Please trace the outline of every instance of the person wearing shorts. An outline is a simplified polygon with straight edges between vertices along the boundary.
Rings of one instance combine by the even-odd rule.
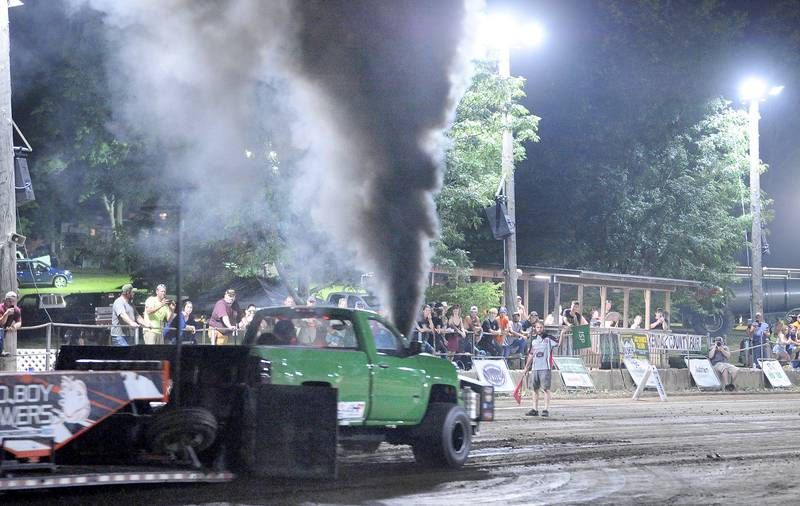
[[[560,340],[546,333],[543,321],[537,321],[534,325],[534,335],[531,339],[524,373],[530,375],[530,386],[534,390],[533,401],[533,408],[525,414],[529,416],[539,416],[539,391],[544,390],[545,401],[541,416],[545,417],[549,416],[551,377],[551,362],[552,350],[560,344]]]

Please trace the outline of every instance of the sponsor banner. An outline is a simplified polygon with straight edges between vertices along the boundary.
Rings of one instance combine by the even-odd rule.
[[[648,338],[648,346],[651,351],[674,351],[697,352],[702,351],[702,345],[705,337],[699,335],[679,334],[656,332],[650,331]]]
[[[703,389],[721,389],[721,385],[714,369],[708,358],[690,358],[688,361],[688,367],[694,381],[698,388]]]
[[[624,358],[624,364],[629,372],[635,384],[639,386],[647,371],[650,369],[651,365],[648,360],[644,359],[630,358]],[[645,387],[650,388],[657,389],[661,380],[656,380],[656,375],[650,374]]]
[[[473,362],[480,380],[494,387],[495,392],[513,392],[515,389],[515,385],[512,379],[506,363],[504,359],[479,359],[475,357]]]
[[[759,360],[762,370],[772,387],[779,388],[787,388],[792,386],[791,382],[785,373],[779,362],[776,360],[772,359],[770,360]]]
[[[620,338],[622,341],[622,353],[620,359],[630,358],[649,359],[648,337],[645,335],[621,335]]]
[[[17,438],[31,437],[53,439],[57,449],[108,416],[124,407],[134,400],[167,401],[168,369],[155,371],[113,371],[91,372],[78,371],[28,374],[0,374],[0,439],[12,437]],[[36,440],[16,439],[5,443],[5,449],[19,456],[38,455],[50,447]]]
[[[573,343],[573,349],[583,349],[591,347],[590,330],[590,325],[579,325],[573,327],[572,331]]]
[[[555,356],[554,361],[561,374],[561,377],[566,387],[583,388],[593,389],[594,385],[589,374],[586,370],[581,358],[577,357],[569,357]]]

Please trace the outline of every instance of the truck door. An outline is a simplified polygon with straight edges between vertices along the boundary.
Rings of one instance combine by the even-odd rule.
[[[405,349],[402,339],[378,320],[370,319],[368,321],[377,352],[375,363],[371,364],[372,376],[372,384],[370,396],[370,408],[368,421],[407,421],[416,422],[424,413],[425,407],[422,403],[422,397],[424,377],[422,372],[411,362],[411,358],[405,356]]]

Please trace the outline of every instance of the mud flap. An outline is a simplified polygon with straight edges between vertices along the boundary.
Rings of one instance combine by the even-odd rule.
[[[251,472],[259,476],[336,478],[337,472],[336,458],[337,446],[337,389],[319,386],[289,386],[263,385],[258,388],[256,411],[256,427],[253,444],[254,456]]]

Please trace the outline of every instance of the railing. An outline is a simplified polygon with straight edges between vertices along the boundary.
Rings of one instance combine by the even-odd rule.
[[[0,371],[42,371],[53,370],[55,355],[62,345],[114,345],[110,331],[118,326],[106,325],[56,323],[46,323],[34,326],[22,327],[15,332],[7,332],[5,338],[5,350],[9,355],[0,359]],[[129,330],[128,342],[133,345],[144,344],[143,332],[149,330],[139,326],[118,325],[119,328]],[[211,345],[212,328],[204,327],[191,334],[198,345]],[[236,329],[229,334],[228,344],[239,344],[244,336],[244,329]],[[162,330],[151,329],[158,332]]]
[[[586,367],[594,369],[618,369],[624,367],[623,358],[627,356],[643,358],[660,368],[670,367],[670,356],[684,356],[691,353],[700,353],[707,350],[712,338],[705,336],[638,329],[590,327],[590,335],[591,347],[583,349],[574,349],[571,330],[562,327],[548,326],[545,332],[556,337],[561,336],[561,342],[554,350],[555,356],[572,356],[581,358]],[[524,367],[524,357],[512,355],[500,356],[479,350],[471,355],[483,358],[506,359],[510,369],[520,368]],[[455,353],[436,353],[443,358],[447,358],[455,363],[466,366],[472,360],[467,352]],[[478,339],[469,332],[466,339],[467,348],[476,350]]]
[[[645,358],[658,367],[669,367],[669,356],[684,356],[688,353],[702,353],[711,343],[711,337],[630,329],[591,327],[590,332],[591,348],[574,350],[571,332],[564,332],[560,345],[554,349],[554,355],[580,357],[589,369],[615,369],[624,367],[622,360],[625,356],[635,356]],[[54,364],[54,355],[62,345],[112,345],[110,333],[112,325],[96,325],[52,323],[20,328],[14,340],[13,332],[6,336],[6,350],[12,355],[0,361],[0,368],[7,370],[51,370]],[[510,369],[519,369],[524,366],[525,356],[519,353],[503,356],[492,355],[477,349],[479,338],[470,332],[463,341],[459,352],[436,353],[467,369],[473,357],[506,359]],[[211,345],[211,328],[203,327],[193,334],[197,345]],[[133,345],[144,343],[141,327],[119,326],[133,331]],[[228,344],[240,344],[244,330],[236,330],[228,338]],[[553,336],[562,335],[562,328],[550,326],[546,331]],[[674,349],[653,347],[652,343],[663,344],[667,343]],[[765,345],[764,356],[770,356],[771,346]],[[681,348],[682,343],[692,345]]]

